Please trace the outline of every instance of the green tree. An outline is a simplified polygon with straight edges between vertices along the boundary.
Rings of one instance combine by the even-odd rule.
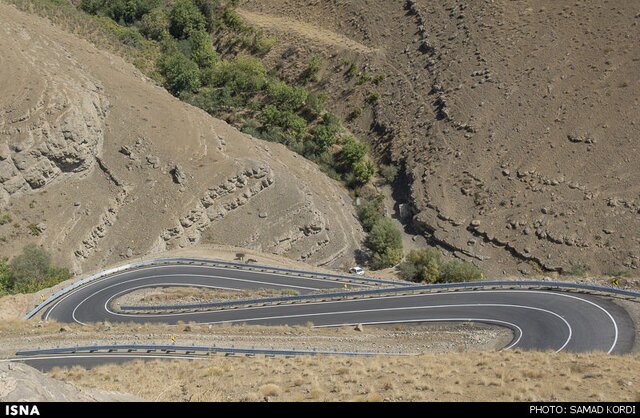
[[[4,258],[0,258],[0,296],[8,294],[13,284],[13,279],[11,274],[11,270],[7,257],[2,257]]]
[[[315,128],[313,134],[313,141],[315,145],[316,152],[319,154],[329,150],[327,149],[335,144],[337,139],[337,135],[342,129],[339,119],[334,115],[330,113],[326,113],[319,124]]]
[[[375,270],[377,270],[395,266],[401,261],[402,257],[402,249],[392,248],[388,248],[382,253],[375,253],[372,258],[371,263],[371,267]]]
[[[441,252],[434,248],[426,248],[424,249],[414,250],[410,251],[405,260],[400,264],[399,269],[402,277],[406,280],[417,282],[421,282],[434,283],[440,280]]]
[[[218,25],[219,27],[220,19],[218,16],[218,11],[220,8],[220,4],[219,0],[195,0],[196,5],[204,17],[206,24],[206,30],[211,33]]]
[[[375,166],[372,161],[366,160],[361,160],[354,164],[352,170],[354,177],[355,182],[359,185],[363,185],[369,182],[369,181],[375,174]]]
[[[358,207],[357,211],[358,217],[363,228],[366,232],[370,232],[373,227],[383,216],[383,205],[384,195],[378,195],[370,200],[363,203]]]
[[[272,103],[279,109],[285,111],[296,111],[302,108],[306,103],[309,94],[307,90],[301,87],[290,86],[286,83],[281,81],[273,81],[268,84],[267,90]]]
[[[178,51],[164,56],[161,63],[161,69],[166,80],[165,85],[172,94],[177,95],[184,91],[194,91],[200,87],[200,72],[197,64],[190,60]]]
[[[34,244],[29,244],[23,248],[22,254],[13,258],[10,264],[12,280],[14,286],[22,283],[44,281],[52,265],[51,257],[46,251]]]
[[[391,219],[383,217],[373,226],[365,241],[365,245],[372,251],[374,260],[377,268],[381,268],[390,267],[398,263],[402,257],[402,244],[401,233]]]
[[[169,13],[169,20],[170,24],[169,28],[170,32],[175,38],[182,39],[188,38],[192,33],[206,29],[206,23],[205,18],[198,8],[192,0],[177,0],[174,4]]]
[[[483,277],[482,271],[472,263],[458,260],[453,260],[442,265],[441,269],[440,280],[443,282],[459,282],[474,281],[482,279]]]
[[[192,33],[189,39],[190,42],[191,58],[201,69],[211,69],[219,59],[218,55],[214,50],[211,37],[206,31],[201,30]]]
[[[307,123],[304,119],[293,113],[288,111],[281,111],[272,105],[267,105],[263,110],[260,116],[260,120],[265,130],[269,130],[275,127],[280,128],[286,134],[291,136],[297,140],[301,140],[304,136],[306,132]]]
[[[82,0],[79,7],[85,12],[96,15],[97,14],[105,15],[120,23],[131,24],[139,20],[152,9],[156,7],[160,4],[160,0]]]
[[[215,86],[224,86],[228,88],[236,94],[247,92],[256,93],[263,89],[266,83],[266,70],[260,60],[248,57],[237,57],[231,61],[222,61],[216,66],[212,74],[211,84]]]
[[[367,146],[363,143],[358,141],[350,136],[346,136],[343,141],[343,145],[339,155],[339,159],[342,164],[344,169],[350,170],[354,165],[363,159],[367,152]]]
[[[160,8],[155,8],[143,16],[140,22],[140,32],[149,39],[160,41],[169,35],[169,20],[165,11]]]

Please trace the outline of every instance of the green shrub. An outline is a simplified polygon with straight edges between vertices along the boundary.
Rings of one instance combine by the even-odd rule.
[[[397,264],[402,259],[402,244],[401,233],[391,219],[382,217],[372,228],[365,241],[365,245],[371,250],[373,254],[374,268],[383,268],[390,267]]]
[[[582,262],[571,262],[569,268],[565,273],[566,275],[578,277],[582,277],[586,275],[590,270],[590,268],[586,263]]]
[[[346,72],[346,75],[348,79],[351,79],[356,76],[358,72],[358,68],[356,64],[352,62],[349,62],[349,66]]]
[[[30,244],[25,246],[21,254],[15,257],[9,264],[9,271],[7,272],[6,258],[0,262],[0,281],[8,293],[30,293],[48,287],[52,286],[71,277],[67,269],[59,268],[55,267],[52,262],[51,257],[46,251],[34,244]]]
[[[285,289],[281,291],[281,295],[284,296],[298,296],[299,294],[299,292],[295,290],[291,289]]]
[[[357,163],[361,161],[365,156],[367,152],[367,148],[366,144],[358,141],[350,136],[348,136],[343,139],[343,143],[342,148],[339,155],[339,160],[342,165],[344,169],[349,170]]]
[[[276,43],[276,39],[272,37],[265,36],[261,31],[257,31],[250,37],[250,41],[247,46],[252,53],[257,55],[262,56],[268,53],[273,47]]]
[[[325,112],[326,95],[322,93],[319,94],[309,93],[304,111],[304,113],[309,120],[313,120],[317,118]]]
[[[192,0],[177,0],[169,11],[169,29],[172,36],[178,39],[187,39],[193,32],[206,30],[206,23],[205,18],[198,8]]]
[[[386,74],[379,74],[375,76],[372,81],[375,85],[378,85],[387,78]]]
[[[307,90],[301,87],[297,87],[291,86],[284,82],[280,81],[273,81],[268,84],[267,89],[268,94],[271,101],[278,109],[286,111],[296,111],[302,108],[306,103],[309,94]]]
[[[229,111],[233,109],[244,105],[244,101],[241,97],[237,96],[228,88],[219,88],[203,87],[195,93],[183,92],[180,96],[180,98],[194,106],[202,109],[212,115],[217,115],[222,111]]]
[[[330,113],[326,113],[319,124],[315,128],[313,134],[313,141],[316,150],[316,154],[322,153],[328,150],[331,146],[335,144],[337,140],[337,135],[342,129],[339,119],[334,115]]]
[[[449,283],[454,282],[463,282],[479,280],[483,278],[482,271],[472,263],[458,260],[453,260],[445,263],[441,266],[440,279],[441,282]]]
[[[368,201],[364,202],[357,208],[357,212],[359,220],[365,232],[370,232],[373,227],[383,216],[384,209],[383,207],[384,195],[378,195]]]
[[[200,71],[198,65],[180,52],[170,54],[166,54],[162,57],[160,66],[162,72],[165,77],[165,86],[171,93],[177,96],[182,92],[192,92],[197,90],[200,86]]]
[[[143,16],[139,24],[140,32],[149,39],[160,41],[169,35],[169,20],[165,10],[159,8],[155,8]]]
[[[380,173],[381,175],[385,180],[388,184],[392,184],[395,180],[398,174],[398,167],[395,165],[381,165],[380,168]]]
[[[355,108],[348,114],[347,119],[350,121],[352,121],[360,117],[363,111],[364,110],[360,107],[356,107],[358,108]]]
[[[203,30],[201,31],[197,31],[192,33],[189,39],[190,45],[191,58],[202,70],[210,69],[218,62],[219,58],[213,47],[212,40],[210,34]]]
[[[375,166],[372,161],[368,160],[361,160],[354,164],[352,168],[352,172],[354,176],[355,184],[357,186],[365,185],[374,176],[376,171]]]
[[[7,224],[12,222],[12,217],[7,213],[6,213],[1,216],[0,217],[0,226],[3,225]]]
[[[280,128],[286,135],[290,135],[297,140],[301,140],[306,132],[307,124],[304,119],[292,112],[288,111],[281,111],[272,105],[267,105],[263,110],[260,116],[260,120],[263,125],[264,130],[271,130],[274,128]]]
[[[12,279],[10,266],[7,257],[2,257],[4,258],[0,258],[0,297],[10,293],[13,285],[13,279]]]
[[[228,88],[236,94],[247,92],[256,93],[262,90],[266,83],[266,70],[261,62],[255,58],[243,57],[237,57],[231,61],[222,61],[216,66],[212,74],[211,84],[214,86],[224,86]]]
[[[313,82],[318,81],[318,75],[320,71],[323,64],[323,60],[321,56],[315,53],[310,59],[306,68],[301,75],[301,79],[305,82]]]
[[[399,266],[400,273],[403,279],[415,282],[437,283],[440,279],[441,254],[440,251],[434,248],[427,248],[423,249],[410,251],[405,260]]]
[[[35,236],[39,236],[41,232],[37,225],[33,223],[32,223],[27,226],[27,227],[31,235]]]
[[[117,22],[127,24],[131,24],[139,20],[152,9],[156,7],[160,4],[161,0],[82,0],[79,7],[86,12],[95,15],[102,15],[107,16]]]
[[[371,77],[369,73],[365,70],[362,72],[361,72],[356,83],[357,85],[361,85],[364,84],[371,79]]]
[[[223,13],[223,20],[226,25],[230,28],[238,32],[242,32],[247,31],[247,28],[244,24],[241,18],[231,7],[226,7]]]
[[[417,282],[436,283],[442,283],[473,281],[483,279],[482,271],[472,263],[458,260],[454,260],[446,262],[442,262],[440,251],[435,248],[424,248],[426,249],[413,250],[409,253],[404,261],[399,265],[400,274],[406,280]]]
[[[196,5],[205,19],[206,24],[206,28],[208,32],[213,32],[216,27],[220,25],[221,20],[218,15],[218,11],[220,7],[220,3],[219,0],[195,0]]]
[[[372,105],[376,104],[379,100],[380,99],[380,95],[378,92],[374,91],[373,91],[369,93],[365,100],[368,104]]]

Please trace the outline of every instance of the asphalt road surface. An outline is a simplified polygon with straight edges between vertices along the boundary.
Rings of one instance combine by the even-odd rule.
[[[267,288],[296,290],[302,294],[325,289],[342,290],[343,282],[332,280],[201,265],[162,265],[145,267],[112,275],[71,291],[51,304],[43,313],[44,318],[68,323],[113,322],[155,322],[171,324],[191,321],[204,324],[239,323],[266,325],[295,325],[311,323],[318,327],[329,327],[358,324],[374,324],[473,321],[509,327],[514,332],[514,338],[506,348],[580,352],[599,350],[610,353],[624,353],[632,350],[635,334],[633,322],[625,310],[605,297],[556,291],[536,290],[487,290],[395,295],[356,299],[311,302],[178,313],[150,313],[120,312],[112,308],[112,302],[119,296],[133,290],[148,287],[175,286],[211,287],[225,289],[250,289]],[[125,358],[103,355],[77,362],[109,362]],[[68,364],[70,360],[51,359],[48,361]],[[41,367],[44,360],[33,360]]]

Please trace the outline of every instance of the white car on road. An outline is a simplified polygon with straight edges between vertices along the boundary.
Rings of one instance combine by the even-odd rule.
[[[364,270],[363,268],[359,266],[356,266],[352,268],[348,271],[352,274],[360,275],[364,275]]]

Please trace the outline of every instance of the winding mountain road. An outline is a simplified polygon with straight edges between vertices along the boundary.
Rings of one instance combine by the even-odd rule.
[[[633,348],[635,333],[633,322],[626,310],[606,297],[558,291],[505,289],[444,291],[435,293],[397,292],[370,297],[322,300],[318,298],[309,301],[259,306],[244,305],[230,309],[215,308],[195,311],[126,311],[113,309],[113,302],[121,295],[134,290],[149,287],[176,286],[204,287],[236,290],[266,288],[298,290],[301,294],[330,289],[342,290],[343,285],[369,287],[376,285],[358,283],[345,279],[310,277],[206,265],[190,265],[177,263],[141,267],[106,276],[70,291],[53,302],[42,313],[42,317],[67,323],[114,322],[154,322],[174,324],[180,321],[206,324],[237,323],[268,325],[297,325],[311,322],[317,327],[332,327],[344,325],[465,321],[488,323],[510,328],[515,336],[507,348],[580,352],[599,350],[609,353],[627,353]],[[113,361],[110,356],[95,354],[91,363]]]

